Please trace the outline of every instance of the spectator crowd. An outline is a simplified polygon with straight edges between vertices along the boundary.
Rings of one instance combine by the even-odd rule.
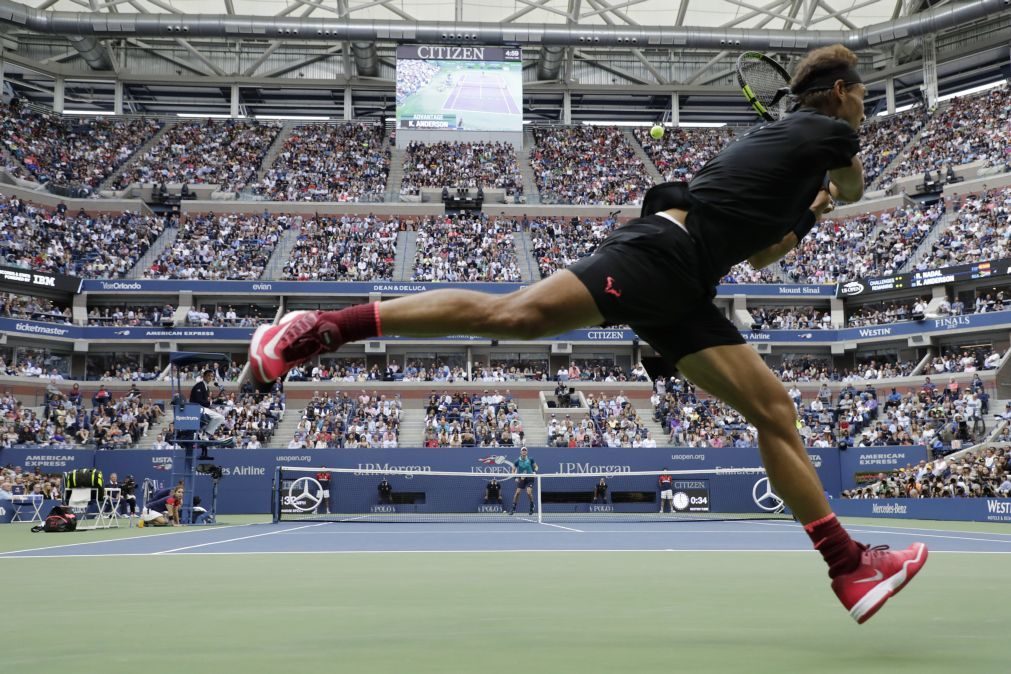
[[[464,282],[484,281],[507,282],[517,282],[521,280],[515,241],[516,222],[506,218],[489,218],[483,215],[473,216],[436,216],[426,221],[417,233],[417,249],[411,281]]]
[[[303,221],[296,215],[292,226],[299,228],[299,236],[283,269],[283,278],[294,280],[322,280],[367,281],[392,278],[400,223],[396,218],[385,220],[374,216],[346,215],[325,217],[319,216]]]
[[[390,149],[384,148],[382,127],[375,124],[349,124],[334,125],[304,125],[295,128],[285,140],[282,148],[263,178],[252,188],[253,192],[269,200],[282,201],[346,202],[353,201],[381,201],[385,192],[390,166]]]
[[[515,147],[511,143],[499,142],[449,142],[425,143],[414,141],[406,147],[401,188],[401,194],[418,195],[422,188],[488,188],[503,189],[508,196],[523,195],[523,184],[517,160]]]

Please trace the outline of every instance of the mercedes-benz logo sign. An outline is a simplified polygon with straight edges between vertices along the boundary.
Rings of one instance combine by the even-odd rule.
[[[783,511],[785,505],[783,500],[773,491],[769,477],[763,477],[754,483],[752,492],[754,503],[761,509],[767,512],[774,513],[778,513]]]
[[[295,510],[302,512],[314,512],[320,505],[324,497],[324,491],[320,482],[311,477],[301,477],[292,482],[289,488],[289,505]]]

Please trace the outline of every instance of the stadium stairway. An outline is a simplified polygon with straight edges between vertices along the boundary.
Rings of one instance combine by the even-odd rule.
[[[424,422],[425,414],[422,401],[419,401],[416,406],[409,407],[405,406],[403,412],[400,423],[399,447],[422,447],[424,442]]]
[[[546,446],[547,440],[547,430],[540,409],[519,407],[518,410],[520,418],[524,431],[524,441],[528,446],[535,447],[542,447]]]
[[[529,152],[536,146],[535,138],[531,129],[528,127],[524,129],[524,151],[517,152],[517,162],[523,182],[524,192],[527,203],[539,203],[539,191],[535,175],[530,162]]]
[[[279,448],[286,448],[294,436],[299,423],[302,420],[305,410],[304,406],[296,409],[286,409],[285,413],[281,420],[276,427],[270,445]]]
[[[160,433],[166,431],[173,415],[170,404],[168,405],[166,415],[163,417],[161,422],[157,422],[151,425],[148,430],[147,435],[142,437],[136,445],[136,449],[151,449],[158,437]]]
[[[533,247],[529,232],[523,231],[516,234],[515,240],[517,252],[518,264],[522,282],[534,282],[540,279],[539,268],[533,253]]]
[[[636,411],[646,427],[652,435],[658,447],[662,447],[671,446],[667,435],[664,431],[662,425],[653,418],[653,409],[647,404],[640,404],[635,406]]]
[[[631,128],[625,128],[623,131],[626,141],[646,168],[648,173],[656,184],[664,183],[664,179],[640,143],[635,137]]]
[[[296,229],[288,229],[283,232],[260,277],[262,280],[282,278],[283,268],[285,264],[289,259],[292,251],[298,239],[300,232]]]
[[[170,122],[163,125],[161,129],[157,132],[145,143],[141,146],[115,171],[106,178],[94,191],[96,194],[106,190],[111,190],[113,184],[120,174],[132,165],[160,140],[175,124]]]
[[[388,177],[386,188],[386,196],[385,201],[390,202],[400,202],[400,193],[404,172],[404,162],[406,154],[404,150],[396,147],[395,143],[389,143],[389,138],[388,141],[391,155],[390,162],[390,171]]]
[[[933,228],[914,250],[907,261],[898,271],[898,273],[904,273],[913,270],[916,264],[922,257],[940,237],[940,235],[951,227],[957,220],[957,213],[949,211],[944,214],[935,224]],[[872,240],[869,236],[868,240]]]
[[[283,148],[285,142],[297,125],[295,121],[286,121],[281,130],[277,135],[265,154],[257,173],[255,181],[257,184],[262,180]]]
[[[417,231],[408,231],[402,232],[398,235],[393,280],[398,281],[408,281],[413,273],[414,263],[417,250]]]
[[[144,278],[144,270],[149,269],[162,253],[172,245],[178,236],[179,227],[167,227],[155,241],[127,274],[125,278],[134,279]]]

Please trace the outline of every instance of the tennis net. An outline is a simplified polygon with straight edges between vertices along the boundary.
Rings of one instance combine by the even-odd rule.
[[[607,473],[547,473],[524,475],[502,472],[456,472],[290,467],[278,467],[274,482],[273,509],[274,521],[413,522],[509,521],[515,505],[515,517],[538,521],[649,521],[666,520],[783,518],[783,501],[774,493],[763,468],[741,468],[688,471],[654,471]]]

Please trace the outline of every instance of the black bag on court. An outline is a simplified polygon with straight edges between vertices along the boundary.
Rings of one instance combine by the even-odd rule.
[[[93,488],[97,490],[97,501],[101,503],[104,498],[104,484],[102,471],[94,468],[88,468],[84,469],[76,469],[64,474],[64,485],[66,489],[83,488]]]
[[[53,507],[42,525],[32,527],[31,532],[45,532],[58,533],[75,531],[77,527],[77,522],[76,515],[59,505]]]

